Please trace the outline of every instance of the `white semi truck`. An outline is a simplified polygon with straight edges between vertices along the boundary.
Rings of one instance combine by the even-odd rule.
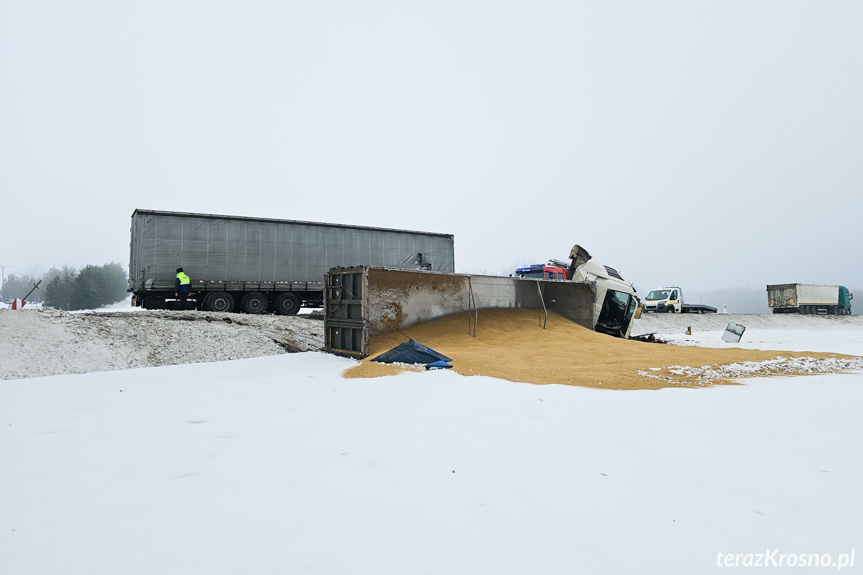
[[[713,307],[701,304],[685,304],[682,288],[675,286],[669,287],[660,287],[653,290],[645,297],[645,311],[659,313],[694,313],[698,314],[709,313],[716,313],[717,309]]]

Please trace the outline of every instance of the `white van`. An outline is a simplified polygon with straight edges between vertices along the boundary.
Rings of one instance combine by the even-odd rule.
[[[653,290],[645,297],[645,311],[654,312],[681,313],[682,309],[682,292],[681,288],[674,286],[669,287],[661,287]]]

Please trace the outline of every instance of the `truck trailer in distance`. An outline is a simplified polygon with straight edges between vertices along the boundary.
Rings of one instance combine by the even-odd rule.
[[[191,279],[192,292],[187,305],[207,311],[294,314],[303,306],[317,307],[323,303],[323,276],[330,268],[369,265],[400,269],[454,272],[454,235],[447,234],[300,221],[145,210],[138,209],[132,213],[129,279],[129,291],[133,293],[133,305],[154,309],[179,307],[174,295],[175,270],[181,266]]]
[[[796,284],[781,284],[767,285],[768,303],[773,313],[827,314],[834,315],[851,315],[851,301],[853,295],[846,286],[830,285]]]

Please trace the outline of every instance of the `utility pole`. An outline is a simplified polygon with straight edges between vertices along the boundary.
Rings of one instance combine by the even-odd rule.
[[[5,266],[0,266],[0,289],[3,289],[2,288],[5,283]]]

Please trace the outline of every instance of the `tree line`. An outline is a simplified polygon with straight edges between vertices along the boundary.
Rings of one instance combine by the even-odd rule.
[[[61,269],[52,268],[40,277],[25,275],[18,276],[13,274],[7,277],[0,291],[0,295],[5,302],[16,298],[23,298],[40,279],[39,287],[26,300],[34,302],[41,302],[48,307],[64,310],[94,309],[121,301],[127,297],[128,279],[124,269],[119,263],[110,263],[100,266],[88,265],[80,270],[67,266]]]

